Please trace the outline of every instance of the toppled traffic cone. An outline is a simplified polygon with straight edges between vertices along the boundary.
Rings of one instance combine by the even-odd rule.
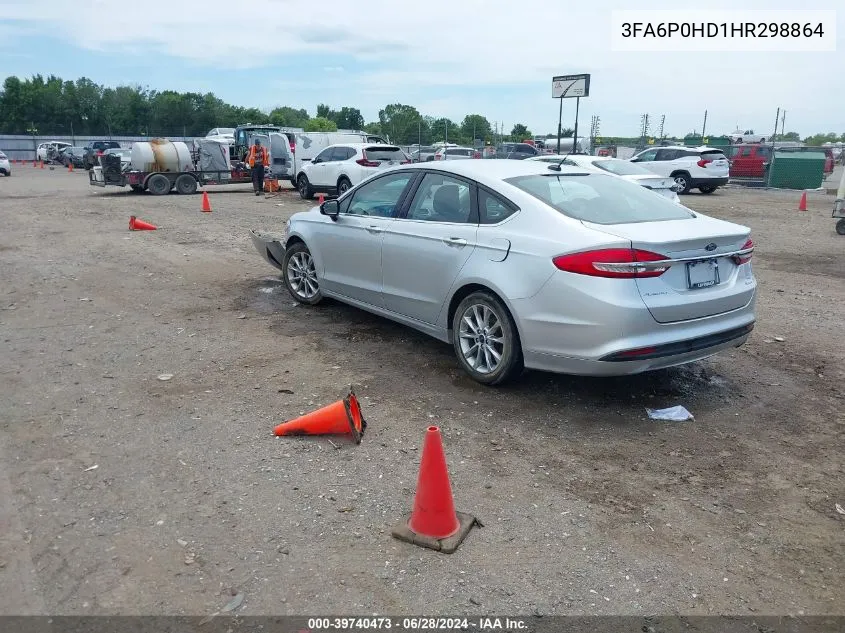
[[[799,204],[798,209],[800,211],[807,211],[807,194],[805,190],[802,194]]]
[[[129,225],[129,229],[134,231],[151,230],[157,230],[157,227],[153,225],[142,220],[138,220],[134,215],[130,217]]]
[[[447,467],[439,428],[431,425],[426,431],[412,515],[392,530],[392,536],[399,540],[445,553],[454,553],[478,520],[473,516],[455,511]]]
[[[352,435],[356,445],[360,443],[367,424],[362,415],[359,403],[351,387],[347,397],[323,408],[295,419],[277,425],[274,429],[274,436],[306,435]]]
[[[209,198],[207,192],[203,191],[201,211],[204,212],[210,212],[212,211]]]

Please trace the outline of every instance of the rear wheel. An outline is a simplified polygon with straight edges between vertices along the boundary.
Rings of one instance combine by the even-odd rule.
[[[314,305],[322,301],[322,295],[316,275],[316,269],[313,257],[305,243],[298,242],[286,249],[283,266],[285,286],[296,301],[309,305]]]
[[[453,345],[459,361],[465,371],[477,382],[488,385],[499,385],[518,375],[523,370],[523,359],[521,345],[514,321],[504,304],[492,292],[480,291],[468,295],[459,305],[453,318]]]
[[[340,196],[346,193],[350,189],[352,188],[351,182],[345,177],[341,177],[338,181],[338,195]]]
[[[843,218],[838,221],[836,225],[836,232],[840,235],[845,235],[845,218]]]
[[[702,186],[698,188],[701,193],[704,194],[710,194],[714,192],[717,188],[717,186],[709,185],[705,185],[707,186]]]
[[[297,186],[298,190],[302,199],[309,200],[313,198],[313,191],[311,187],[307,177],[303,174],[298,177]]]
[[[679,188],[678,194],[688,194],[691,188],[690,183],[691,178],[689,174],[685,172],[679,172],[672,175],[672,177]]]
[[[175,184],[177,192],[181,195],[191,195],[197,192],[197,182],[194,177],[186,174],[182,174],[177,179]]]
[[[150,177],[147,183],[147,188],[153,195],[165,195],[169,193],[171,189],[171,184],[169,179],[165,176],[161,174],[155,174]]]

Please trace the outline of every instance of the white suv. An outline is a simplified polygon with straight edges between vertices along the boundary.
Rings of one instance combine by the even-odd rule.
[[[710,194],[720,186],[727,184],[729,177],[729,163],[722,150],[704,146],[698,147],[669,146],[651,148],[639,153],[630,159],[657,174],[666,177],[673,177],[678,187],[679,193],[686,194],[692,189],[698,189],[701,193]]]
[[[0,150],[0,174],[3,174],[5,176],[11,176],[11,166],[10,161],[6,155]]]
[[[311,199],[315,193],[335,194],[339,196],[380,170],[397,165],[411,163],[410,158],[399,147],[386,144],[344,143],[329,146],[323,150],[311,161],[303,164],[296,178],[297,189],[303,199]]]

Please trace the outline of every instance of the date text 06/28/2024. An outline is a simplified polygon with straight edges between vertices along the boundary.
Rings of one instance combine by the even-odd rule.
[[[379,630],[430,631],[439,630],[468,631],[476,630],[483,631],[520,631],[527,630],[527,623],[520,618],[498,617],[406,617],[396,618],[372,616],[374,617],[333,617],[309,618],[305,629],[299,633],[318,633],[324,631],[356,631]]]

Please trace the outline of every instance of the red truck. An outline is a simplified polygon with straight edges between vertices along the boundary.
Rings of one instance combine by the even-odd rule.
[[[751,178],[764,179],[766,174],[765,165],[772,160],[772,147],[768,145],[754,144],[738,144],[727,148],[727,154],[730,164],[730,178]],[[828,148],[823,148],[826,158],[823,173],[828,174],[834,170],[834,160],[832,150]],[[804,148],[774,148],[779,151],[804,151]]]

